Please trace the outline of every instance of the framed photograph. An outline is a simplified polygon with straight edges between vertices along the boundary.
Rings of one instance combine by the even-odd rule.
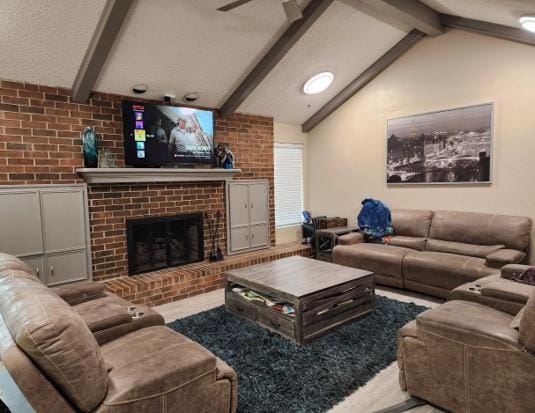
[[[387,184],[432,184],[491,183],[492,116],[493,104],[484,104],[422,114],[389,120],[387,126]]]

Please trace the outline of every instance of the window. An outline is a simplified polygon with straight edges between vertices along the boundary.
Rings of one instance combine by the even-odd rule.
[[[275,143],[274,152],[274,169],[275,191],[275,219],[276,227],[295,225],[302,223],[303,197],[303,145],[299,144],[289,144]]]

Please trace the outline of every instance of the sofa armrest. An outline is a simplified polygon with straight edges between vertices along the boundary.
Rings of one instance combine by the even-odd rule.
[[[531,267],[529,265],[517,264],[507,264],[501,268],[501,278],[507,279],[511,279],[521,274]]]
[[[512,350],[522,350],[522,345],[519,341],[519,332],[510,327],[513,316],[476,303],[461,301],[449,301],[417,316],[417,324],[418,330],[448,340],[474,347],[484,347],[489,349]]]
[[[104,285],[96,282],[77,282],[50,288],[51,290],[70,305],[75,305],[98,298],[103,297],[104,295]]]
[[[337,238],[337,243],[340,245],[352,245],[360,243],[364,241],[364,238],[362,233],[358,232],[353,232],[348,234],[342,235]]]
[[[501,268],[505,265],[510,264],[517,264],[522,262],[526,256],[524,252],[516,250],[510,249],[500,249],[491,253],[486,256],[486,265],[495,268]]]

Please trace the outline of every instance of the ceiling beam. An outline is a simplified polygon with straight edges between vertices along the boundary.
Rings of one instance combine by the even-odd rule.
[[[75,102],[85,102],[87,101],[110,51],[115,41],[121,27],[133,3],[133,0],[107,0],[107,1],[97,25],[94,33],[73,84],[72,90],[73,94],[73,98]]]
[[[223,118],[227,117],[233,114],[244,101],[270,72],[281,60],[330,5],[335,0],[311,0],[303,11],[303,18],[293,22],[266,54],[252,70],[221,107],[220,113]]]
[[[311,130],[354,95],[363,88],[387,68],[415,44],[426,35],[418,30],[413,30],[402,39],[370,66],[348,85],[313,115],[302,124],[302,132],[308,132]]]
[[[441,20],[444,25],[453,28],[462,29],[490,36],[535,46],[535,34],[522,29],[483,21],[470,19],[456,16],[443,14],[441,16]]]
[[[418,0],[345,0],[346,3],[351,5],[358,10],[388,24],[404,30],[409,30],[416,29],[429,36],[438,36],[445,31],[438,12]]]

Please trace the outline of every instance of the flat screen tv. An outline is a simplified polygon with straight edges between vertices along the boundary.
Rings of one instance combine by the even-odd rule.
[[[130,166],[147,167],[174,166],[200,164],[209,164],[213,163],[214,149],[213,143],[214,135],[214,118],[213,111],[187,107],[160,105],[128,101],[122,101],[124,137],[125,163]]]

